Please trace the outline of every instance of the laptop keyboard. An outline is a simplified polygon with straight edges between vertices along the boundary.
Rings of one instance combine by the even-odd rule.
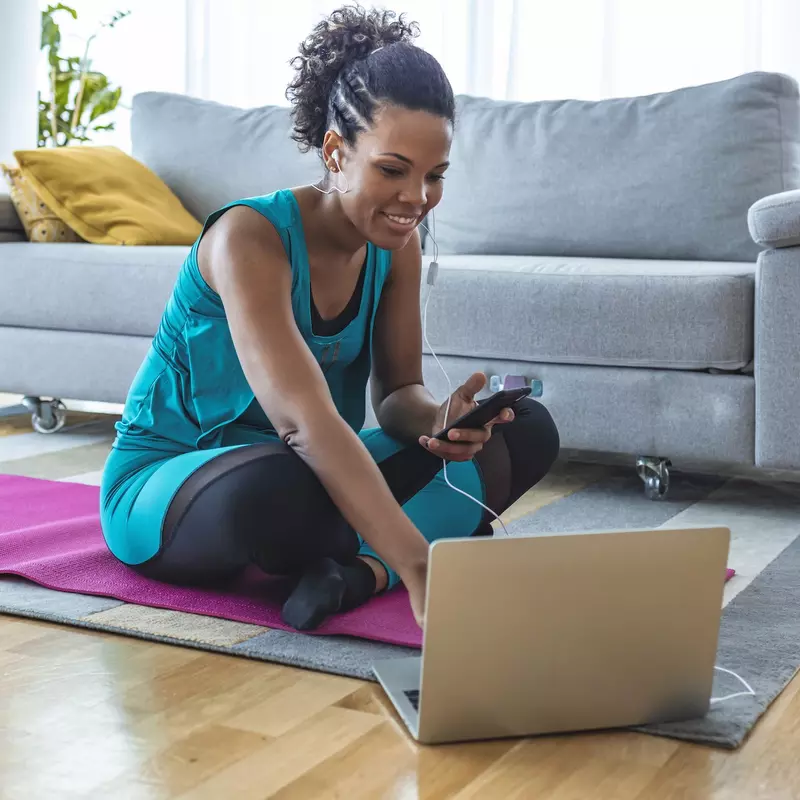
[[[404,690],[404,694],[411,704],[413,708],[417,711],[419,710],[419,700],[420,690],[415,689],[413,690]]]

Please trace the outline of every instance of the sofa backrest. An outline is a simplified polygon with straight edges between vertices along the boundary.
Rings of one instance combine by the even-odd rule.
[[[755,261],[759,250],[749,236],[747,208],[760,197],[800,187],[800,106],[797,82],[779,74],[751,73],[730,80],[643,97],[598,101],[503,102],[459,96],[457,124],[443,200],[435,212],[436,238],[442,253],[546,255],[737,261]]]
[[[754,261],[759,250],[748,233],[747,210],[760,197],[800,187],[800,103],[797,83],[786,75],[752,73],[729,80],[650,96],[593,102],[573,100],[520,103],[459,96],[456,131],[443,199],[435,213],[436,237],[441,253],[534,255],[739,261]],[[199,221],[229,201],[319,180],[323,171],[316,153],[302,154],[290,137],[291,123],[288,107],[269,106],[245,110],[177,94],[150,92],[133,97],[132,154],[159,175]]]
[[[288,107],[268,106],[246,110],[176,94],[155,92],[146,92],[134,96],[131,125],[132,155],[150,168],[172,189],[190,213],[202,222],[214,211],[229,202],[319,180],[324,172],[316,153],[302,154],[291,137],[291,122]]]

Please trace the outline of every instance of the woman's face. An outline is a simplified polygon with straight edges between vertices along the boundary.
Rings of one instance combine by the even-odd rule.
[[[355,147],[339,146],[339,159],[342,175],[331,176],[342,189],[347,181],[348,191],[340,197],[343,210],[356,228],[370,242],[383,249],[394,250],[403,248],[424,216],[441,201],[443,187],[443,177],[447,167],[453,131],[452,123],[444,118],[425,112],[387,105],[375,115],[373,128],[358,135]]]

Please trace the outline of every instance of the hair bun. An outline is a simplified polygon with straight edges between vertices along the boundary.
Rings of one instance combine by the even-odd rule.
[[[293,106],[294,138],[304,151],[321,147],[327,127],[328,99],[337,77],[346,64],[369,56],[373,51],[398,42],[409,42],[419,34],[417,23],[407,23],[404,16],[390,11],[373,9],[369,11],[358,5],[348,5],[335,10],[325,19],[316,25],[312,32],[300,45],[299,55],[290,62],[296,73],[285,94]]]

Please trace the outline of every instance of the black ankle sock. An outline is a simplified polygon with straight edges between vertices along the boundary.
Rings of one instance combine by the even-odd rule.
[[[347,611],[363,604],[374,595],[376,588],[376,577],[371,567],[361,559],[356,559],[351,565],[339,567],[344,576],[346,587],[340,611]]]
[[[343,566],[331,558],[323,558],[305,570],[296,586],[282,608],[283,621],[297,630],[311,630],[317,628],[330,615],[352,609],[364,603],[374,594],[376,583],[374,573],[368,564],[358,558],[352,565]]]

